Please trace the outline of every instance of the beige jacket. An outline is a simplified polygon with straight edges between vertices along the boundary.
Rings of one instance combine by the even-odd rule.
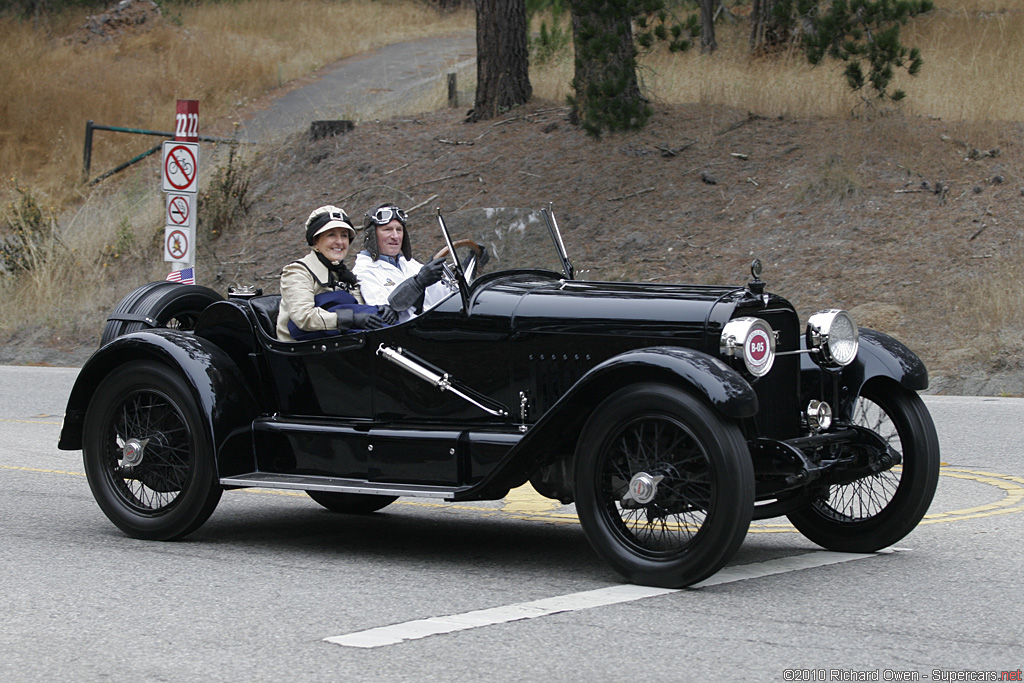
[[[330,278],[327,268],[317,257],[315,252],[311,251],[307,255],[283,268],[280,281],[281,301],[277,321],[277,338],[283,341],[294,341],[288,330],[288,322],[292,321],[301,329],[311,331],[332,330],[337,329],[338,322],[336,313],[317,307],[314,302],[314,297],[319,294],[342,288],[333,288],[328,285]],[[365,303],[359,288],[355,286],[350,292],[358,303]]]

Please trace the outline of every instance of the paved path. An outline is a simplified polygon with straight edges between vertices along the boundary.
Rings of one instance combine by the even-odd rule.
[[[387,115],[388,108],[421,95],[446,80],[449,72],[460,72],[460,80],[465,80],[465,72],[475,65],[475,34],[468,33],[454,36],[424,39],[391,45],[345,59],[323,69],[323,75],[311,84],[292,90],[274,101],[270,108],[258,112],[241,122],[238,139],[251,142],[265,142],[309,127],[310,122],[317,120],[352,119],[357,120]]]

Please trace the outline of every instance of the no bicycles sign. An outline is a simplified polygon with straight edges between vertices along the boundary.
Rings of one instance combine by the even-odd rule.
[[[163,145],[162,188],[165,192],[174,193],[196,193],[198,186],[199,144],[186,142],[172,141],[165,141]]]

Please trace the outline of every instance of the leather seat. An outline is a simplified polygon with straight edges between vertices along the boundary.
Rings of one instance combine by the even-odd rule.
[[[280,294],[254,297],[249,300],[249,304],[263,330],[272,338],[276,339],[277,335],[276,330],[278,313],[281,299]]]

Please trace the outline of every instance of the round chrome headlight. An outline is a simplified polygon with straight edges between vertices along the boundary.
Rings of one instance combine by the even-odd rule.
[[[855,359],[859,345],[859,336],[858,329],[851,316],[843,310],[831,309],[816,313],[809,318],[806,332],[808,349],[817,349],[819,353],[812,355],[817,363],[830,367],[840,367],[848,365]]]
[[[769,372],[773,364],[775,356],[775,335],[769,324],[760,318],[742,317],[728,321],[721,334],[721,352],[726,356],[742,358],[747,370],[756,377],[761,377]]]

